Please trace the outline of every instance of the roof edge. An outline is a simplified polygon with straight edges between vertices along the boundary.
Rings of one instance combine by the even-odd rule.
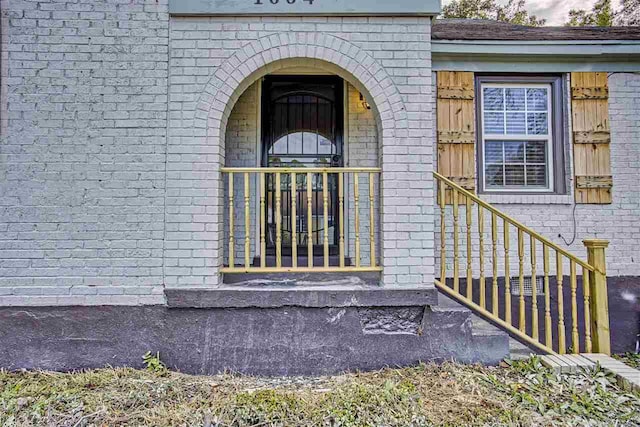
[[[636,26],[588,27],[549,26],[536,27],[519,25],[496,20],[470,19],[435,19],[432,26],[432,40],[501,41],[520,41],[524,42],[533,41],[584,41],[625,40],[640,41],[640,27]]]
[[[435,72],[441,70],[487,72],[561,72],[584,71],[619,72],[640,72],[640,40],[486,40],[436,40],[431,41],[432,51],[432,67]]]
[[[489,56],[493,55],[539,57],[576,57],[609,56],[614,57],[629,56],[629,59],[640,54],[640,40],[606,40],[600,41],[589,40],[567,41],[535,41],[471,40],[431,40],[432,55],[462,55],[467,56],[472,55]]]
[[[490,40],[451,39],[450,39],[432,39],[432,44],[437,44],[441,45],[454,44],[467,45],[471,44],[482,45],[512,45],[516,46],[529,45],[610,45],[624,44],[635,45],[640,45],[640,40],[611,39],[607,40],[598,40],[594,39],[576,40],[502,40],[498,39]]]

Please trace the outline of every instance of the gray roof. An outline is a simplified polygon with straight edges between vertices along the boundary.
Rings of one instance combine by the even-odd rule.
[[[432,40],[490,40],[523,41],[584,40],[640,40],[640,26],[630,27],[542,27],[531,27],[490,20],[470,19],[436,19],[432,27]]]

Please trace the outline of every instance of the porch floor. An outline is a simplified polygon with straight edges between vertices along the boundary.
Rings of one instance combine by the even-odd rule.
[[[381,276],[379,272],[323,272],[301,273],[281,272],[283,273],[248,273],[226,274],[223,277],[223,283],[228,285],[243,286],[305,286],[309,287],[320,286],[324,287],[329,286],[376,286],[380,285]]]

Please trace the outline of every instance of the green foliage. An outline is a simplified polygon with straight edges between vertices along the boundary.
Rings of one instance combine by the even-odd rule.
[[[441,16],[444,18],[456,18],[479,19],[495,19],[495,14],[497,3],[493,0],[455,0],[443,7]]]
[[[636,369],[640,369],[640,354],[630,352],[618,355],[614,355],[613,357],[632,367]]]
[[[426,425],[425,417],[420,414],[420,396],[415,386],[406,380],[398,382],[388,380],[382,383],[370,384],[366,383],[355,384],[329,391],[310,401],[295,393],[278,391],[271,389],[240,393],[236,396],[234,404],[229,406],[227,411],[220,411],[216,414],[220,419],[235,419],[238,425],[271,425],[294,426],[302,425],[315,426],[375,426],[379,425],[394,426]]]
[[[591,11],[589,11],[582,9],[573,9],[569,11],[569,21],[565,24],[568,26],[594,26],[605,27],[612,26],[614,22],[614,12],[612,6],[611,0],[598,0],[594,5]]]
[[[454,0],[443,7],[442,16],[444,18],[488,19],[496,20],[520,25],[535,26],[541,26],[545,24],[545,19],[540,19],[533,15],[529,15],[526,9],[526,4],[525,0],[509,0],[506,5],[501,5],[495,0]]]
[[[616,25],[621,26],[635,26],[640,25],[640,0],[623,0],[620,10],[614,10],[611,0],[598,0],[594,5],[591,10],[579,9],[573,9],[569,11],[569,21],[564,25],[571,26],[589,26],[608,27]]]
[[[593,9],[593,13],[595,17],[594,22],[595,26],[603,27],[612,26],[614,22],[614,12],[612,7],[611,0],[599,0],[594,4]]]
[[[144,363],[146,367],[147,371],[152,372],[159,375],[166,375],[168,372],[166,365],[160,360],[159,351],[155,355],[148,351],[142,357]]]
[[[303,402],[291,393],[278,393],[274,390],[267,389],[253,392],[243,392],[238,394],[235,399],[234,405],[230,407],[229,413],[242,425],[270,425],[277,424],[284,425],[285,421],[291,422],[298,421],[303,417],[305,412]]]
[[[532,26],[542,26],[546,23],[546,19],[540,19],[533,15],[529,15],[526,9],[525,0],[511,0],[504,6],[499,6],[497,12],[497,20],[519,25]]]
[[[353,384],[346,388],[338,390],[334,393],[326,395],[322,401],[321,418],[333,426],[374,426],[384,425],[407,426],[428,425],[426,418],[421,412],[421,396],[412,382],[407,379],[395,379],[388,379],[383,382],[374,384]]]
[[[568,421],[568,425],[591,425],[595,422],[605,424],[612,421],[612,417],[623,425],[638,425],[640,421],[640,395],[622,392],[618,387],[615,376],[606,373],[598,366],[593,370],[585,370],[577,374],[559,374],[543,366],[538,356],[526,360],[513,362],[511,369],[514,381],[490,381],[491,385],[509,394],[517,405],[546,415],[555,419]]]
[[[446,18],[487,19],[501,21],[519,25],[534,26],[544,26],[547,20],[528,14],[526,0],[509,0],[507,4],[503,5],[497,0],[453,0],[452,2],[444,6],[441,17]],[[621,8],[615,11],[611,0],[598,0],[590,10],[584,9],[570,9],[568,20],[564,25],[571,26],[592,26],[607,27],[615,25],[622,26],[640,26],[640,0],[622,0]]]
[[[616,12],[615,17],[615,25],[626,26],[640,26],[640,0],[623,0],[622,5],[620,10]]]

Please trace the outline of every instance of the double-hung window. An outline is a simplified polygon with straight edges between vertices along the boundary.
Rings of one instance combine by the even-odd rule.
[[[555,165],[559,161],[556,147],[560,142],[555,127],[554,114],[559,113],[554,106],[555,98],[560,92],[554,87],[557,83],[552,79],[534,81],[528,82],[524,80],[512,81],[500,81],[494,78],[479,81],[480,94],[479,98],[480,132],[479,164],[482,192],[556,192],[557,183]]]

